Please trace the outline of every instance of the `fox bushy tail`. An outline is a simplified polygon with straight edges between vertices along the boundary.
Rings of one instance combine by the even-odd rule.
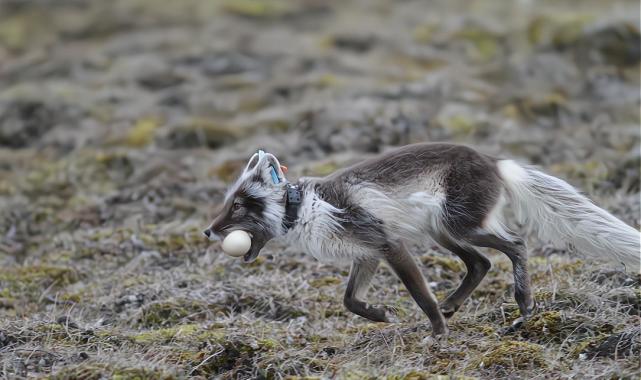
[[[640,255],[641,234],[637,230],[621,221],[606,211],[598,207],[563,180],[551,176],[530,167],[523,167],[510,160],[498,161],[498,168],[510,195],[517,220],[537,233],[541,239],[555,243],[565,243],[568,249],[584,256],[599,259],[606,259],[624,264],[627,271],[639,272],[641,264]]]

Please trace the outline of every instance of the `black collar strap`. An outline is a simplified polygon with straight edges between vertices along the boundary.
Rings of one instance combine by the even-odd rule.
[[[298,185],[287,183],[286,188],[285,216],[283,220],[283,224],[287,232],[295,223],[298,217],[298,212],[300,205],[302,202],[302,192]]]

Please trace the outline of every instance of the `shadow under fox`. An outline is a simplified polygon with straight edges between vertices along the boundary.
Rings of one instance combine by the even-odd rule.
[[[490,247],[507,254],[513,265],[515,296],[521,315],[517,325],[530,315],[534,307],[527,265],[527,250],[523,239],[503,223],[503,208],[509,201],[519,221],[544,239],[563,244],[569,249],[590,257],[608,259],[624,264],[628,270],[639,271],[639,232],[592,203],[564,181],[513,161],[488,156],[465,146],[437,143],[423,143],[402,147],[321,178],[302,179],[295,183],[288,182],[278,160],[273,155],[261,152],[252,157],[238,180],[229,190],[214,222],[203,232],[211,239],[221,239],[234,230],[245,230],[252,236],[252,245],[244,261],[253,261],[270,238],[280,237],[322,261],[350,261],[352,265],[344,300],[347,309],[372,321],[390,321],[386,308],[366,303],[365,297],[369,283],[381,261],[387,262],[431,321],[434,337],[448,334],[446,319],[452,316],[479,284],[490,268],[490,261],[474,247]],[[458,288],[438,305],[407,246],[429,237],[461,258],[468,270]]]

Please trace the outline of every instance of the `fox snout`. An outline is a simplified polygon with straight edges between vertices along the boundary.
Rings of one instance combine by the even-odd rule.
[[[223,240],[221,239],[224,238],[222,228],[220,217],[217,217],[204,231],[203,229],[203,234],[211,241]]]

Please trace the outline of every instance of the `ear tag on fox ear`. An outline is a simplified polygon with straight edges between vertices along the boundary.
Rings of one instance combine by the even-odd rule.
[[[280,180],[274,167],[273,164],[270,166],[270,170],[273,183],[276,184],[280,183]]]
[[[272,180],[274,184],[278,184],[281,182],[276,170],[273,164],[270,164],[270,172]],[[259,162],[265,154],[266,153],[262,150],[260,150],[258,151],[259,157]]]

